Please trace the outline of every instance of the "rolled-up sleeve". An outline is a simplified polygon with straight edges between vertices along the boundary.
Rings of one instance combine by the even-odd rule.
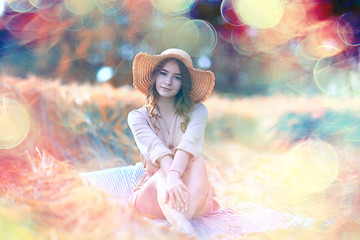
[[[184,134],[181,139],[180,144],[176,148],[176,150],[182,150],[187,152],[191,154],[195,160],[197,159],[201,153],[204,141],[204,137],[206,125],[208,114],[207,108],[201,103],[195,105],[189,116],[190,120],[186,130]]]
[[[150,160],[153,164],[158,165],[158,160],[165,156],[165,155],[172,154],[172,151],[166,147],[166,146],[158,136],[153,132],[148,123],[145,116],[137,110],[132,110],[128,115],[127,121],[130,128],[134,136],[135,141],[138,148],[141,153],[145,158]]]

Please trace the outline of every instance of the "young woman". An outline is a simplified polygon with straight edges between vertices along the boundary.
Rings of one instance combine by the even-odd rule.
[[[130,112],[128,116],[128,123],[135,139],[145,171],[133,193],[130,202],[137,212],[151,218],[166,218],[175,230],[195,236],[195,232],[189,221],[193,217],[205,214],[219,207],[213,199],[213,193],[210,187],[204,159],[201,154],[204,138],[204,134],[208,113],[206,108],[202,103],[211,93],[214,83],[214,74],[210,71],[193,68],[191,57],[185,52],[179,49],[167,49],[159,55],[152,55],[144,53],[137,54],[133,63],[133,79],[135,88],[147,96],[148,105]]]

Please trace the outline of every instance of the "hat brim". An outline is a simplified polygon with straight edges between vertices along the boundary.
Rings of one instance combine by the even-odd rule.
[[[194,68],[185,58],[178,54],[174,53],[165,54],[157,55],[153,55],[141,52],[136,55],[133,62],[133,84],[136,89],[142,93],[147,96],[152,80],[152,74],[154,70],[158,63],[165,59],[170,58],[175,58],[181,60],[188,69],[190,73],[191,77],[192,87],[191,86],[190,96],[193,102],[202,102],[206,100],[210,95],[215,84],[215,76],[211,71],[199,69]]]

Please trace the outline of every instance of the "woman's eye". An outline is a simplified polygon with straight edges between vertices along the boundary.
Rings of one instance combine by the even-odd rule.
[[[165,76],[166,74],[166,72],[160,72],[160,76],[161,75]]]
[[[183,79],[179,76],[174,77],[178,80],[179,80]]]

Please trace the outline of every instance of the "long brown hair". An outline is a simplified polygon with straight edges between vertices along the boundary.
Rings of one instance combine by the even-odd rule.
[[[194,104],[190,96],[191,86],[191,76],[189,71],[182,61],[176,58],[166,58],[158,63],[154,70],[152,74],[152,82],[150,86],[149,92],[147,97],[148,103],[150,106],[150,113],[157,121],[157,116],[154,112],[154,110],[159,101],[160,96],[156,89],[156,78],[167,62],[171,61],[175,61],[179,67],[181,76],[181,87],[179,91],[175,97],[175,113],[183,117],[185,121],[181,123],[181,129],[184,133],[186,129],[190,120],[188,114],[192,108]]]

